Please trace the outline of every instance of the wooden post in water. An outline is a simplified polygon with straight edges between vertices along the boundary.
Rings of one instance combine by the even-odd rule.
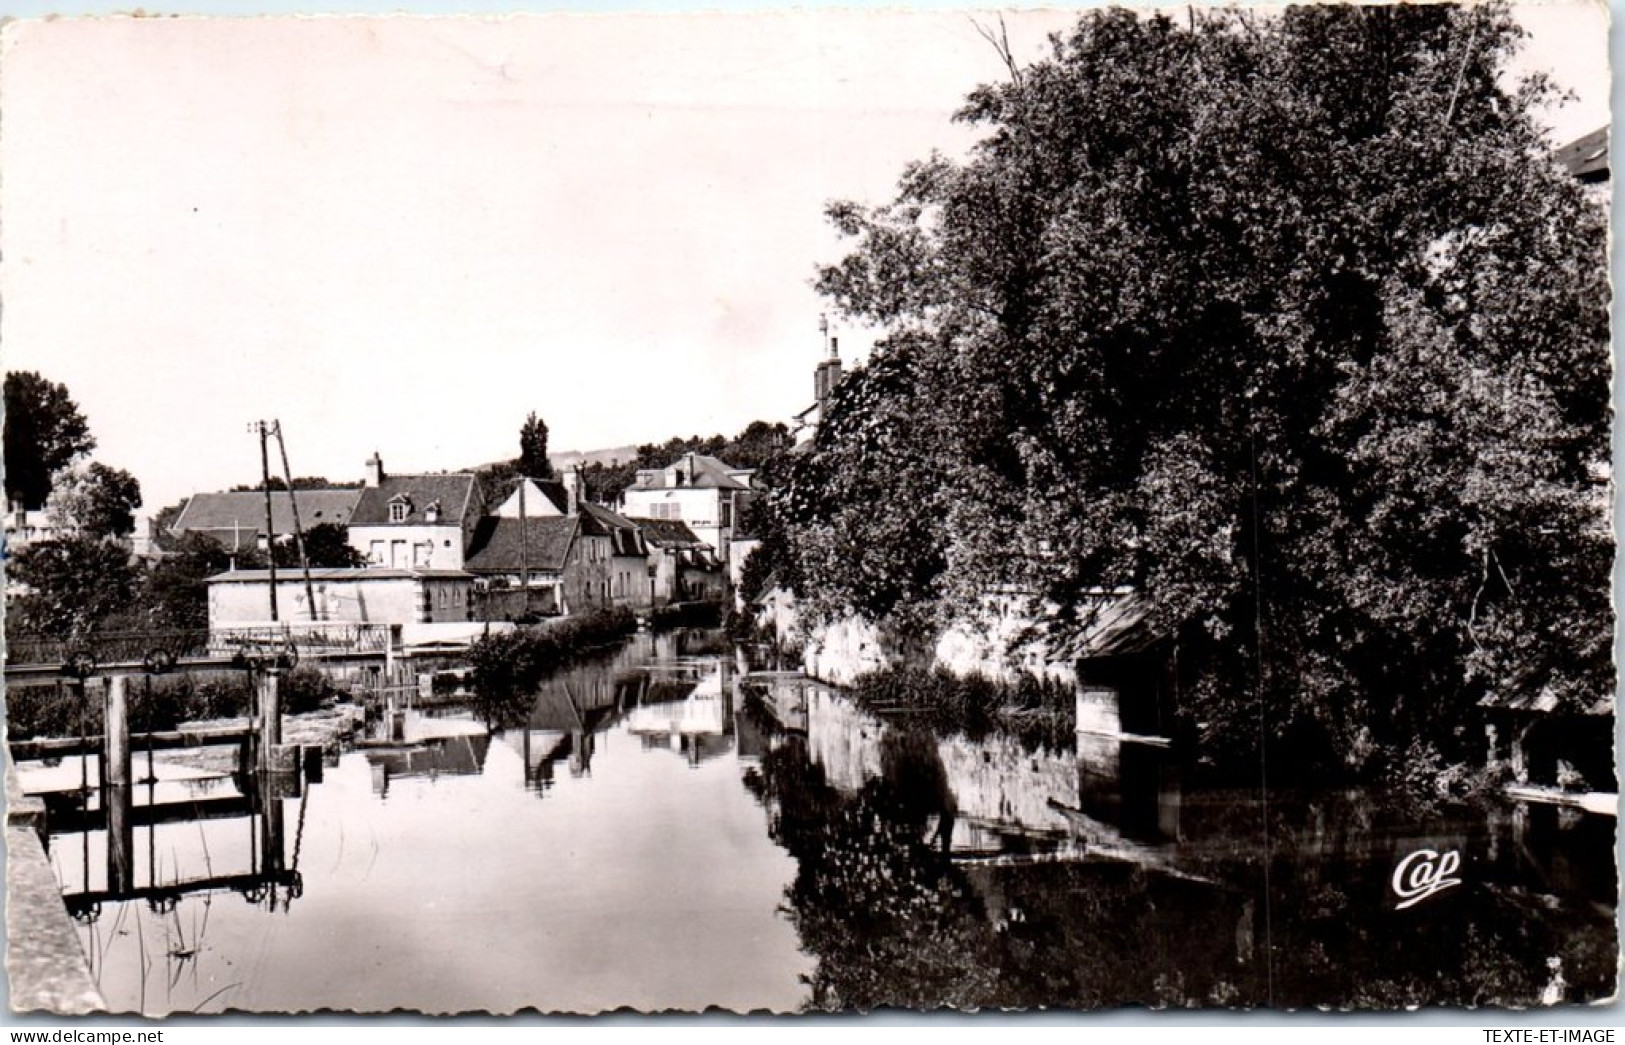
[[[110,786],[126,787],[130,784],[132,762],[130,746],[127,680],[125,676],[114,676],[104,681],[104,742],[103,751],[104,781]]]
[[[276,769],[275,762],[282,739],[279,689],[281,669],[277,667],[268,667],[259,674],[257,691],[259,717],[258,728],[258,749],[257,770],[261,773],[269,773]]]
[[[324,777],[323,748],[318,744],[307,744],[300,747],[303,775],[305,783],[321,783]]]
[[[114,676],[104,681],[104,744],[103,749],[104,783],[103,800],[106,805],[108,821],[107,864],[108,888],[115,893],[126,893],[134,889],[133,815],[133,791],[131,787],[131,760],[127,679],[123,676]]]
[[[286,778],[279,780],[274,772],[262,772],[257,781],[262,822],[259,836],[260,852],[256,854],[261,872],[274,880],[284,871],[284,845],[285,827],[283,795],[288,783]]]

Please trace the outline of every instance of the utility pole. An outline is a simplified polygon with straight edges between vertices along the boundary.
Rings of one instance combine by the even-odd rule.
[[[294,533],[297,552],[305,583],[310,619],[314,621],[319,619],[310,572],[310,567],[302,531],[302,527],[297,507],[297,500],[283,436],[279,420],[274,420],[271,424],[278,443],[294,526]]]
[[[523,593],[523,607],[520,616],[528,616],[531,605],[528,572],[528,525],[526,509],[526,487],[529,481],[522,474],[519,481],[520,556],[521,589]]]
[[[273,623],[278,622],[277,581],[273,542],[274,534],[272,496],[270,481],[267,438],[271,427],[264,420],[250,423],[249,430],[259,436],[262,462],[262,485],[265,496],[265,520],[267,563],[269,572],[269,596],[270,618]]]

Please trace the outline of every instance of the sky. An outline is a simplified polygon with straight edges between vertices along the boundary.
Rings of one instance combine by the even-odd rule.
[[[375,449],[391,472],[451,470],[517,456],[519,426],[532,410],[548,423],[555,452],[740,431],[752,419],[785,420],[811,403],[813,367],[822,354],[815,266],[838,260],[844,247],[822,217],[828,200],[885,201],[905,164],[936,149],[962,153],[974,136],[950,117],[972,86],[1001,77],[1002,63],[962,10],[713,13],[540,14],[481,18],[114,18],[16,22],[6,30],[0,70],[0,352],[6,370],[36,370],[68,387],[99,441],[95,457],[140,479],[149,513],[190,494],[258,480],[259,452],[249,422],[280,419],[294,473],[354,481]],[[1524,66],[1546,68],[1581,99],[1552,118],[1555,140],[1567,141],[1607,121],[1607,7],[1556,3],[1521,15],[1533,35]],[[1031,10],[1006,14],[1017,56],[1034,58],[1076,12]],[[869,338],[835,324],[847,361],[863,357]]]

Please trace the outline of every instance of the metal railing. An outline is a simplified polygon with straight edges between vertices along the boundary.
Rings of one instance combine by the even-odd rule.
[[[7,635],[5,642],[5,662],[12,665],[64,663],[78,656],[88,656],[94,663],[107,663],[141,661],[161,652],[173,660],[206,655],[210,637],[208,629],[97,633],[68,638],[34,635]]]
[[[291,622],[280,624],[230,626],[213,628],[208,635],[207,646],[210,655],[223,656],[264,651],[293,650],[302,658],[328,655],[383,654],[398,646],[398,626],[388,624],[341,622]]]

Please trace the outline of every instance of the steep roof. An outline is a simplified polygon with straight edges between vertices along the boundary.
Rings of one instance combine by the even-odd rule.
[[[531,480],[534,484],[561,513],[566,512],[568,508],[568,495],[564,483],[558,480]]]
[[[485,516],[476,525],[464,565],[469,572],[518,573],[521,567],[521,558],[528,569],[562,571],[570,549],[579,529],[579,517],[552,517],[528,518],[522,522],[516,518]]]
[[[1535,685],[1533,679],[1519,678],[1499,687],[1479,699],[1479,707],[1545,714],[1565,712],[1588,716],[1611,715],[1614,710],[1613,694],[1600,694],[1587,703],[1579,706],[1567,705],[1549,685]]]
[[[637,529],[636,524],[629,519],[603,506],[584,501],[578,505],[581,515],[606,530],[624,529],[628,530]]]
[[[709,455],[690,453],[684,455],[664,469],[640,471],[630,490],[650,490],[680,488],[707,488],[747,490],[751,487],[736,475],[746,470],[736,469]],[[674,476],[680,472],[684,477],[683,482],[677,482]]]
[[[539,516],[567,514],[568,497],[563,483],[556,480],[526,478],[523,483],[538,496],[527,499],[526,514]],[[486,514],[513,516],[518,515],[521,484],[515,483],[513,490],[500,499]]]
[[[263,492],[240,492],[200,493],[191,497],[171,525],[170,532],[177,535],[195,531],[209,532],[212,536],[237,533],[246,534],[251,540],[265,532],[265,496]],[[272,529],[277,534],[288,534],[294,531],[293,509],[297,506],[300,523],[306,530],[325,523],[349,525],[363,491],[357,489],[295,490],[293,499],[287,491],[272,491]]]
[[[1571,175],[1583,182],[1605,181],[1610,177],[1608,154],[1609,146],[1609,127],[1605,125],[1556,150],[1554,157]]]
[[[635,518],[630,521],[636,524],[642,531],[647,542],[661,548],[687,548],[705,545],[682,520]]]
[[[1111,596],[1089,612],[1084,630],[1069,642],[1063,643],[1058,652],[1069,659],[1082,660],[1139,653],[1153,646],[1163,636],[1150,627],[1150,602],[1137,592]]]
[[[356,526],[427,525],[426,510],[438,502],[439,518],[437,525],[460,526],[471,510],[476,478],[471,474],[386,476],[378,485],[362,489],[349,525]],[[397,523],[390,522],[389,504],[398,498],[404,498],[408,506],[406,517]]]
[[[602,506],[583,501],[578,505],[585,533],[611,536],[613,543],[613,555],[641,557],[648,555],[640,528],[630,520]]]

